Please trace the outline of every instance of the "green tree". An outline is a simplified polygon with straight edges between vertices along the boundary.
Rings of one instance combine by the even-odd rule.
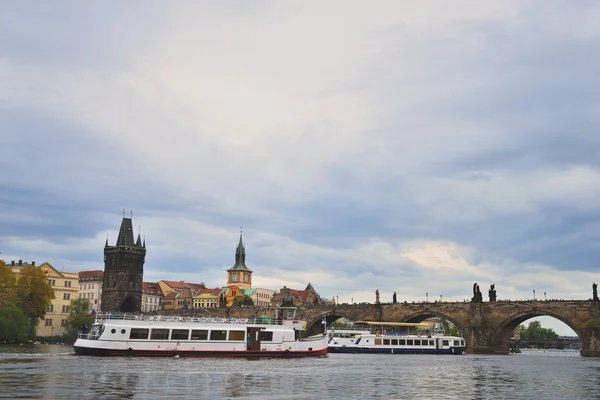
[[[520,334],[520,340],[534,341],[537,340],[550,340],[557,339],[559,335],[550,328],[543,328],[540,321],[533,321],[526,327],[520,324],[517,328],[517,330]]]
[[[18,277],[16,290],[18,306],[28,318],[30,322],[30,338],[34,338],[38,320],[44,318],[49,304],[55,297],[54,290],[50,285],[43,271],[38,267],[28,266],[21,270]]]
[[[93,316],[88,316],[91,307],[88,299],[73,299],[70,304],[70,309],[69,316],[67,320],[67,332],[65,336],[65,340],[75,340],[79,331],[83,325],[90,327],[94,323],[95,317]]]
[[[8,302],[16,301],[16,274],[7,266],[3,260],[0,260],[0,306]]]
[[[0,309],[0,341],[17,342],[22,342],[27,338],[30,328],[30,324],[27,317],[18,307],[11,303],[5,303]]]
[[[234,297],[232,304],[234,306],[254,306],[254,303],[251,297],[247,295],[239,295]]]
[[[461,333],[459,329],[452,323],[442,316],[440,319],[440,323],[446,335],[455,336],[461,336]]]

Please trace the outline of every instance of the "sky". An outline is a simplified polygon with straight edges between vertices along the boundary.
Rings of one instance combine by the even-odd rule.
[[[144,281],[183,280],[218,288],[226,283],[226,270],[232,266],[241,226],[254,286],[276,290],[284,286],[302,290],[310,282],[321,296],[345,302],[374,302],[377,288],[385,302],[396,292],[399,301],[445,300],[460,301],[471,298],[473,282],[478,282],[486,300],[489,284],[495,284],[499,299],[525,300],[533,298],[589,299],[593,282],[600,281],[600,79],[600,3],[593,1],[386,1],[285,1],[219,1],[43,2],[23,1],[6,4],[0,16],[0,253],[5,260],[46,261],[65,271],[102,269],[104,240],[115,241],[124,208],[147,241]],[[554,319],[547,324],[561,334],[573,333],[565,325]]]

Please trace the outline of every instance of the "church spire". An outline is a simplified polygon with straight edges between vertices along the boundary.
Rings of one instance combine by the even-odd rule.
[[[246,256],[244,243],[243,242],[243,233],[240,227],[240,235],[238,244],[236,248],[235,257],[235,265],[227,271],[233,271],[237,270],[250,271],[250,269],[246,266],[245,261]]]
[[[243,237],[242,228],[240,228],[240,234],[239,241],[238,245],[236,249],[235,260],[235,266],[243,267],[243,270],[247,268],[245,264],[245,247],[243,243]]]

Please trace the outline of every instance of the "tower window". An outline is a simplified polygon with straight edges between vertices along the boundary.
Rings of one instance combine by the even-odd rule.
[[[247,274],[245,274],[244,279],[247,284],[249,281],[249,275]]]

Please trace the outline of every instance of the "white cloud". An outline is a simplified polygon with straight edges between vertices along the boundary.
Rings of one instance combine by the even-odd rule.
[[[597,98],[593,76],[597,67],[598,5],[557,6],[552,4],[531,5],[516,1],[491,4],[473,1],[402,3],[386,0],[370,4],[342,1],[322,3],[247,3],[241,8],[225,4],[192,4],[127,6],[106,25],[104,8],[55,10],[46,19],[15,9],[0,17],[0,31],[10,44],[0,57],[0,122],[11,130],[0,138],[4,153],[21,157],[33,147],[42,160],[29,166],[5,156],[0,165],[11,172],[2,176],[3,191],[26,189],[52,194],[52,204],[94,203],[93,222],[84,237],[54,239],[35,232],[59,217],[35,214],[36,207],[50,208],[41,195],[36,203],[9,208],[30,211],[22,220],[28,232],[0,231],[0,243],[8,254],[31,253],[63,263],[86,254],[89,261],[72,265],[97,265],[110,217],[105,209],[132,201],[148,239],[148,278],[201,281],[213,286],[221,285],[235,249],[237,225],[248,222],[249,264],[255,271],[255,283],[270,288],[304,286],[310,281],[322,295],[372,302],[376,288],[388,299],[395,290],[400,300],[424,299],[425,293],[459,301],[469,297],[472,282],[497,283],[499,298],[527,298],[534,286],[559,298],[586,298],[592,276],[586,270],[561,272],[561,266],[544,261],[558,242],[584,251],[595,239],[593,220],[597,221],[600,175],[596,160]],[[588,221],[551,237],[533,233],[509,249],[492,248],[500,229],[516,235],[552,217],[560,229],[564,220],[548,208],[588,217]],[[75,34],[56,15],[89,27]],[[28,126],[35,117],[43,118],[43,125]],[[52,43],[44,39],[48,32],[57,32]],[[534,248],[536,253],[525,258],[521,253]],[[0,213],[13,226],[15,217]],[[47,149],[46,144],[59,141],[62,145]],[[503,226],[520,219],[522,226]]]

